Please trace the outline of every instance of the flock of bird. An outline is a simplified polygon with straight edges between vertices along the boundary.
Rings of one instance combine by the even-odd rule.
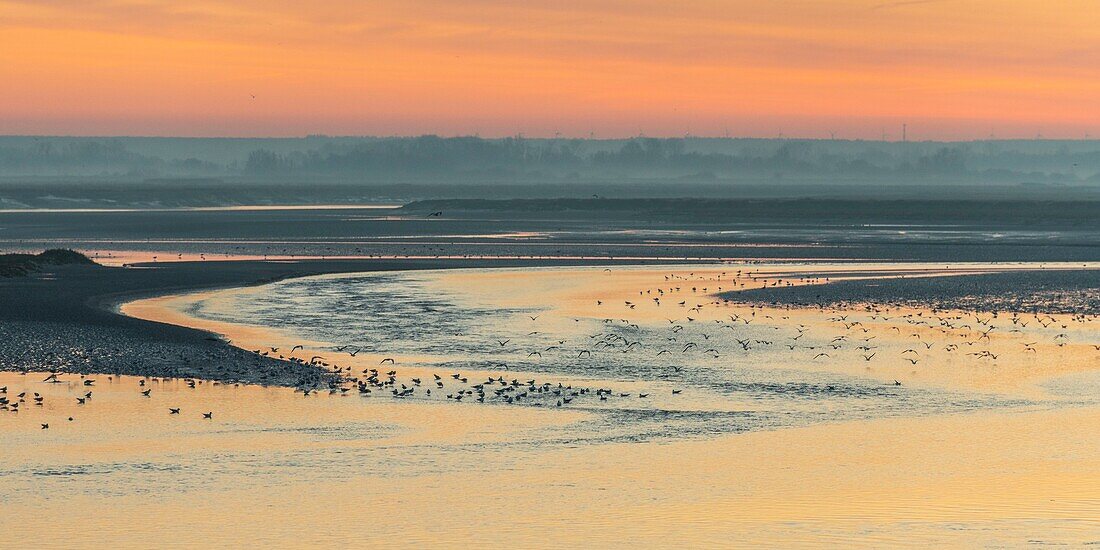
[[[389,395],[395,398],[432,398],[561,406],[588,399],[647,398],[657,390],[630,392],[613,390],[611,382],[585,383],[540,380],[501,373],[542,371],[528,368],[535,363],[551,362],[585,372],[597,372],[608,365],[607,354],[621,354],[620,363],[667,361],[667,370],[655,376],[662,382],[676,382],[686,363],[732,359],[750,353],[781,351],[804,353],[803,359],[810,362],[837,361],[862,364],[892,364],[878,338],[886,336],[871,326],[887,325],[907,346],[893,357],[894,363],[914,367],[940,354],[956,353],[995,362],[1000,355],[989,345],[998,320],[1008,319],[1013,326],[1004,332],[1018,331],[1033,323],[1044,327],[1091,322],[1096,316],[1079,315],[1062,322],[1052,316],[946,311],[914,311],[892,306],[867,304],[853,310],[830,312],[825,324],[814,329],[831,331],[827,338],[819,334],[812,344],[803,339],[812,328],[792,321],[790,308],[737,304],[714,295],[727,290],[828,283],[828,276],[766,276],[746,271],[713,274],[667,274],[659,286],[637,291],[639,298],[613,304],[610,298],[596,300],[595,306],[617,315],[601,319],[605,329],[570,340],[537,331],[540,315],[528,315],[530,331],[491,337],[484,351],[491,359],[474,374],[458,372],[427,372],[423,365],[410,365],[411,374],[400,376],[396,368],[385,369],[337,364],[317,354],[307,360],[293,357],[300,344],[278,358],[326,368],[339,376],[326,387],[298,387],[303,394],[356,392],[362,395]],[[661,307],[677,313],[658,331],[652,323],[642,326]],[[352,360],[368,347],[347,344],[329,349]],[[1069,336],[1060,332],[1051,343],[1064,347]],[[681,395],[683,387],[663,388],[664,394]],[[1038,342],[1027,342],[1022,351],[1034,353]],[[278,348],[254,352],[267,356],[280,352]],[[396,365],[396,359],[387,356],[379,365]],[[655,308],[642,317],[633,315],[646,308]],[[901,386],[900,380],[891,379],[889,385]]]
[[[96,379],[81,375],[72,375],[78,377],[77,382],[64,378],[65,374],[58,372],[50,372],[47,377],[41,380],[42,384],[66,385],[73,389],[72,404],[80,408],[92,406]],[[0,410],[18,414],[21,410],[27,410],[28,405],[35,408],[43,408],[47,403],[46,396],[39,392],[24,390],[17,393],[9,392],[9,386],[0,386]],[[138,379],[137,393],[144,397],[151,397],[153,389],[147,386],[147,381],[156,380],[163,382],[170,382],[172,378],[151,378],[147,377]],[[194,389],[205,381],[193,379],[182,380],[189,388]],[[169,407],[166,412],[171,415],[180,415],[183,407]],[[201,418],[207,420],[213,420],[213,411],[201,412]],[[50,429],[50,423],[40,423],[41,430]],[[70,415],[66,419],[67,423],[76,421],[76,415]],[[19,374],[25,378],[30,375],[29,371],[24,371]],[[115,381],[115,376],[106,376],[111,381]],[[219,385],[218,381],[212,384]]]
[[[843,367],[855,365],[917,368],[933,361],[960,358],[992,365],[1006,353],[1036,354],[1077,342],[1070,335],[1089,327],[1098,317],[1084,314],[1061,316],[996,312],[916,310],[890,304],[867,304],[842,310],[820,307],[816,321],[791,310],[791,306],[740,304],[716,295],[729,290],[827,283],[828,277],[762,275],[747,271],[702,274],[668,274],[653,287],[637,290],[637,298],[626,299],[622,294],[595,300],[594,310],[608,313],[605,318],[572,318],[603,327],[595,331],[581,329],[566,336],[543,334],[539,325],[540,314],[528,315],[527,326],[511,325],[512,333],[493,336],[484,344],[489,366],[466,373],[440,370],[417,364],[409,365],[405,375],[398,374],[398,358],[384,357],[374,366],[364,365],[363,346],[347,344],[330,348],[324,355],[341,354],[347,357],[336,362],[316,353],[295,354],[308,351],[300,344],[282,353],[280,347],[252,350],[255,354],[325,371],[330,375],[298,380],[295,390],[307,396],[323,393],[334,395],[388,396],[397,399],[429,399],[558,407],[587,403],[681,396],[691,384],[683,369],[702,363],[732,365],[749,361],[766,361],[786,352],[785,362],[831,363]],[[25,391],[9,396],[7,386],[0,389],[0,411],[18,412],[29,407],[43,407],[44,396]],[[530,365],[547,362],[574,367],[567,372],[595,373],[597,377],[572,376],[570,382],[517,374],[535,372]],[[612,364],[622,369],[649,364],[642,376],[600,377],[600,369]],[[82,392],[74,397],[77,406],[87,406],[93,398],[94,379],[82,378]],[[152,391],[141,378],[137,391],[147,398]],[[51,373],[43,382],[60,383],[59,373]],[[633,384],[632,392],[614,388],[620,382]],[[899,387],[903,382],[892,377],[882,383]],[[183,407],[170,407],[166,413],[180,416]],[[201,411],[201,419],[213,420],[214,411]],[[643,391],[636,390],[637,383],[653,383]],[[186,379],[191,389],[203,381]],[[1100,345],[1090,344],[1099,353]]]

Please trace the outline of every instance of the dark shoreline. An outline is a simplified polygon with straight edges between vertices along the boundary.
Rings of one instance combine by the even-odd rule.
[[[758,288],[722,293],[721,297],[731,301],[779,307],[800,307],[848,309],[868,306],[917,307],[942,310],[951,309],[983,312],[1051,314],[1100,315],[1100,269],[1037,269],[998,273],[898,278],[843,280],[821,285]]]

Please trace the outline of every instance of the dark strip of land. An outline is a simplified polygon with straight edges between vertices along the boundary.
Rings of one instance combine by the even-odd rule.
[[[971,275],[842,280],[818,285],[768,287],[723,293],[722,297],[733,301],[780,306],[844,308],[859,307],[867,304],[992,312],[1005,312],[1095,315],[1100,314],[1100,270],[1033,270]]]
[[[756,223],[857,226],[864,224],[883,224],[898,226],[910,224],[929,225],[955,224],[965,227],[1027,227],[1100,228],[1100,200],[972,200],[912,199],[908,200],[800,198],[792,199],[751,199],[645,198],[625,199],[605,198],[561,199],[450,199],[417,201],[405,205],[396,212],[412,214],[444,213],[449,217],[471,217],[508,214],[527,219],[628,219],[642,221],[689,221],[693,223]]]

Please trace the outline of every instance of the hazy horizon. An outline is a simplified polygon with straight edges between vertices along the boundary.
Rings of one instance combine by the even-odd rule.
[[[432,135],[412,137],[341,137],[314,135],[301,138],[46,137],[0,136],[0,180],[14,181],[46,178],[139,181],[168,178],[219,178],[238,182],[382,184],[419,183],[511,184],[534,183],[634,185],[644,183],[664,183],[675,189],[689,183],[719,186],[754,184],[806,185],[824,190],[846,185],[871,186],[958,185],[962,187],[1054,185],[1097,188],[1100,181],[1100,141],[1019,140],[950,142],[930,141],[880,141],[726,138],[664,138],[642,137],[618,139],[440,137]]]

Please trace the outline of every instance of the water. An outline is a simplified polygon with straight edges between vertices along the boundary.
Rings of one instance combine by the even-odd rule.
[[[914,311],[871,312],[793,311],[716,304],[707,294],[734,284],[735,266],[686,268],[481,270],[324,276],[162,300],[127,310],[142,316],[184,311],[187,323],[216,329],[242,347],[273,352],[305,358],[318,355],[360,377],[368,368],[396,371],[397,384],[425,380],[409,398],[323,391],[306,397],[289,389],[96,376],[92,386],[71,374],[52,384],[36,374],[0,373],[0,387],[43,395],[43,405],[0,414],[5,453],[0,454],[0,527],[14,540],[140,547],[154,536],[181,546],[297,545],[450,546],[460,543],[538,546],[577,543],[605,546],[720,546],[732,540],[775,546],[926,543],[1005,546],[1029,542],[1084,544],[1098,539],[1100,442],[1092,428],[1100,418],[1095,400],[1094,319],[1018,328],[1008,318],[979,320],[998,326],[990,338],[968,346],[987,325],[970,316]],[[509,405],[491,396],[482,404],[445,398],[490,376],[613,390],[607,402],[586,393],[562,408],[548,395]],[[756,265],[756,284],[767,284],[769,267]],[[427,397],[436,373],[445,388]],[[1039,354],[1024,352],[1021,342],[1034,342]],[[980,350],[999,355],[996,360],[969,355]],[[93,398],[81,406],[75,399],[89,390]],[[771,268],[791,278],[792,266]]]
[[[803,219],[749,220],[738,223],[727,218],[655,222],[619,219],[531,219],[515,213],[458,219],[434,218],[376,208],[293,207],[85,211],[0,212],[0,247],[28,250],[62,246],[89,252],[121,251],[166,260],[182,252],[186,257],[265,256],[318,257],[355,256],[448,256],[673,258],[682,259],[802,258],[862,260],[877,259],[944,261],[1095,261],[1100,232],[1090,223],[1025,224],[996,222],[944,223],[934,216],[925,223],[855,224],[837,220],[827,204],[824,211]]]

